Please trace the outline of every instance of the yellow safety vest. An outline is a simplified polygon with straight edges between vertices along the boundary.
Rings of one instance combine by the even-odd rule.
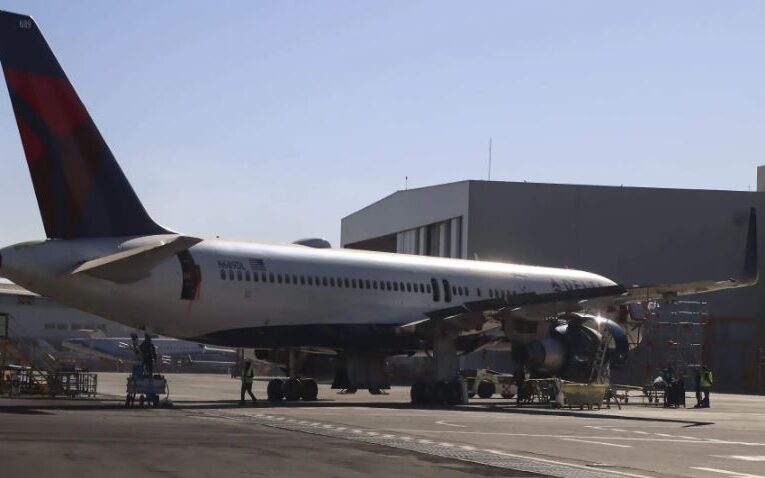
[[[252,367],[250,367],[243,372],[243,374],[242,378],[243,382],[249,384],[249,383],[253,383],[254,379],[254,371]]]
[[[712,387],[713,380],[713,376],[711,371],[702,371],[701,376],[700,383],[700,387],[703,389]]]

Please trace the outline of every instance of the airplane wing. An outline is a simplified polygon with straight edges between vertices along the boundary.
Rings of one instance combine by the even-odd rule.
[[[496,298],[470,302],[455,306],[430,312],[425,317],[397,327],[396,332],[400,334],[425,333],[430,332],[438,320],[440,326],[463,333],[479,333],[486,329],[486,322],[492,322],[492,315],[507,313],[518,316],[539,320],[569,312],[577,312],[585,310],[608,310],[627,304],[658,300],[665,300],[683,296],[750,286],[758,282],[757,220],[755,208],[751,208],[749,220],[743,269],[739,277],[719,280],[704,280],[681,283],[603,287],[571,290],[545,294],[528,293],[501,298]]]
[[[156,236],[157,240],[149,244],[118,252],[87,261],[75,268],[70,274],[84,274],[118,283],[130,283],[147,277],[150,271],[155,265],[163,260],[191,247],[203,239],[181,235],[164,235]]]

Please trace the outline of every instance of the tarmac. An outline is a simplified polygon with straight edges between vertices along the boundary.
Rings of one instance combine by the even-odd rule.
[[[224,375],[169,375],[172,408],[124,408],[125,374],[100,373],[98,399],[0,399],[0,468],[2,476],[122,477],[315,476],[353,477],[370,475],[448,477],[478,476],[639,477],[669,476],[765,478],[765,396],[712,394],[712,409],[666,409],[643,405],[636,394],[623,409],[577,410],[517,407],[513,399],[473,399],[470,405],[453,407],[416,407],[409,404],[407,387],[395,387],[386,395],[373,396],[363,390],[353,395],[339,394],[322,384],[317,402],[239,404],[239,381]],[[254,390],[259,399],[265,397],[265,382],[256,382]]]

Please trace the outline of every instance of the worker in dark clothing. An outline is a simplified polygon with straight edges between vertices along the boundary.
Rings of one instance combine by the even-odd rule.
[[[513,376],[513,380],[517,386],[516,399],[519,406],[526,399],[525,394],[525,390],[524,386],[526,379],[526,371],[525,366],[519,366],[516,370]]]
[[[250,361],[246,361],[243,368],[241,378],[241,388],[240,405],[245,405],[245,392],[247,392],[251,398],[253,403],[257,401],[252,391],[252,387],[254,379],[254,371],[252,365]]]
[[[154,371],[154,364],[157,359],[157,353],[156,348],[152,342],[149,334],[147,333],[142,344],[139,346],[145,376],[152,376]]]
[[[703,398],[701,403],[701,408],[710,408],[710,401],[709,397],[710,393],[713,383],[713,378],[712,371],[705,364],[702,368],[700,380],[700,387],[703,394]]]
[[[701,369],[698,369],[695,373],[694,377],[695,393],[696,398],[697,402],[694,408],[701,408],[702,404],[701,376]]]

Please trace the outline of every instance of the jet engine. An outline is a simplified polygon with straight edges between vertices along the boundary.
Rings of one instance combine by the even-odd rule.
[[[614,321],[600,317],[577,314],[569,314],[552,327],[548,336],[525,345],[525,353],[516,354],[516,356],[525,356],[527,367],[536,375],[547,376],[554,375],[567,380],[582,382],[588,381],[598,349],[602,344],[604,332],[608,331],[611,335],[605,360],[613,368],[619,367],[625,362],[629,349],[626,331]]]

